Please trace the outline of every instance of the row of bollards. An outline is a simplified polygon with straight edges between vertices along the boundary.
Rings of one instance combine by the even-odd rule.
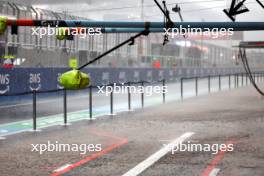
[[[209,75],[205,77],[180,78],[180,88],[181,100],[183,100],[184,96],[184,80],[190,79],[194,79],[195,81],[195,95],[198,96],[199,94],[199,79],[203,78],[203,79],[207,77],[208,83],[208,93],[211,93],[211,84],[212,78],[214,78],[218,77],[218,90],[221,91],[222,89],[222,77],[228,77],[228,88],[231,89],[232,87],[232,77],[233,75],[234,83],[234,88],[237,88],[241,86],[248,85],[249,81],[249,78],[247,74],[242,73],[238,74],[221,75],[213,76]],[[37,91],[33,91],[32,93],[33,101],[33,130],[36,131],[37,129]],[[63,88],[63,111],[64,125],[66,126],[68,125],[67,108],[67,90]],[[91,85],[89,88],[89,120],[93,120],[93,88]],[[114,95],[113,90],[110,95],[110,115],[114,115]],[[252,73],[253,77],[253,78],[256,82],[263,81],[264,79],[264,73]],[[130,111],[132,110],[131,99],[131,93],[129,87],[127,92],[128,96],[128,110]],[[144,91],[142,91],[141,96],[141,107],[144,108]],[[166,99],[166,94],[164,90],[162,93],[162,102],[165,103]],[[161,80],[163,88],[166,84],[166,79],[162,79],[164,80]],[[144,82],[142,81],[138,83],[143,87],[144,87]],[[128,87],[132,85],[129,81],[128,84],[127,82]]]
[[[33,97],[33,130],[36,131],[37,129],[37,91],[33,91],[32,93]],[[67,109],[67,90],[65,89],[63,89],[63,118],[64,126],[70,125],[68,124]],[[89,89],[89,120],[93,120],[93,86],[90,86]],[[115,115],[114,112],[114,95],[113,90],[110,94],[110,114],[111,116]],[[127,83],[128,87],[128,92],[127,90],[128,96],[128,110],[130,111],[132,110],[131,101],[131,92],[129,88],[131,85],[131,83],[129,82]],[[141,94],[141,107],[144,108],[144,91],[142,91]],[[166,94],[164,91],[162,94],[162,102],[165,103],[165,98]],[[144,87],[144,82],[143,81],[141,82],[138,83],[143,87]],[[162,85],[165,86],[166,82],[165,80],[162,80]]]
[[[218,90],[221,91],[222,89],[222,77],[228,77],[228,88],[231,89],[232,87],[231,81],[233,75],[234,83],[234,88],[237,88],[241,86],[248,85],[249,81],[249,79],[248,75],[244,73],[239,73],[241,74],[235,74],[221,75],[217,75],[213,76],[209,75],[205,77],[190,77],[184,78],[183,76],[180,80],[180,88],[181,100],[185,99],[184,98],[184,80],[187,80],[194,79],[195,83],[195,95],[198,96],[199,92],[198,86],[199,82],[199,79],[203,79],[207,77],[208,87],[208,93],[211,93],[211,82],[212,78],[218,78]],[[253,77],[254,80],[258,82],[259,81],[263,81],[264,79],[264,74],[262,73],[252,73]]]

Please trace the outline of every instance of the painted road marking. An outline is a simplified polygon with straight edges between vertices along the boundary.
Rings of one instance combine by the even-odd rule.
[[[8,131],[9,130],[2,129],[1,131],[0,129],[0,133],[7,133]]]
[[[218,163],[222,160],[224,156],[227,151],[223,150],[219,151],[218,153],[212,161],[203,172],[201,175],[202,176],[212,176],[210,175],[216,167]],[[235,142],[231,140],[227,142],[226,145],[227,147],[230,144],[234,144]]]
[[[156,162],[161,158],[163,157],[173,149],[171,148],[174,148],[187,139],[191,137],[194,133],[192,132],[187,132],[182,135],[174,140],[170,143],[152,155],[146,159],[130,170],[126,173],[122,175],[125,176],[136,176],[140,174],[145,170],[155,163]]]
[[[29,123],[25,122],[27,123],[22,123],[22,125],[27,126],[31,124]]]
[[[217,176],[218,172],[219,174],[220,169],[218,168],[214,168],[209,175],[210,176]]]
[[[55,172],[61,172],[61,171],[66,169],[72,165],[70,164],[66,164],[62,166],[53,171],[53,172],[57,173]]]
[[[117,139],[119,141],[116,143],[111,145],[104,149],[99,152],[94,153],[77,162],[73,164],[68,165],[64,165],[64,168],[59,170],[60,171],[55,172],[49,176],[59,176],[67,172],[68,172],[73,169],[89,162],[98,158],[112,151],[113,150],[118,148],[128,143],[128,141],[126,138],[122,138],[120,137],[114,136],[108,133],[97,132],[95,131],[90,131],[93,133],[99,136],[101,136],[108,137],[113,139]],[[68,167],[65,167],[66,166]]]

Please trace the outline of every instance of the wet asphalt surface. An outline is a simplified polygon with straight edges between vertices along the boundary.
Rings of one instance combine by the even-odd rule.
[[[40,132],[27,132],[10,136],[5,140],[0,140],[0,170],[2,176],[17,175],[51,175],[54,170],[66,164],[73,164],[94,154],[96,152],[88,152],[84,155],[79,154],[79,152],[47,152],[40,154],[37,152],[31,152],[32,148],[31,144],[46,143],[49,141],[62,143],[77,144],[101,144],[103,150],[120,142],[125,141],[123,144],[107,152],[103,155],[68,171],[62,175],[74,176],[76,175],[115,176],[122,175],[142,161],[163,147],[164,141],[169,141],[178,137],[187,132],[194,132],[194,135],[188,140],[200,144],[224,144],[231,140],[234,145],[234,150],[231,152],[226,152],[214,167],[219,169],[218,176],[264,176],[264,139],[263,135],[264,131],[264,100],[252,87],[248,87],[229,91],[225,91],[197,97],[184,100],[183,102],[177,101],[130,112],[125,112],[119,113],[115,116],[106,116],[93,121],[79,121],[67,127],[57,126],[47,128]],[[176,176],[174,175],[184,176],[203,175],[204,171],[217,156],[209,152],[180,151],[173,154],[169,152],[141,174],[143,176]]]

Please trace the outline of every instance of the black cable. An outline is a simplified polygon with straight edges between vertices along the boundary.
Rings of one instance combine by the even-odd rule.
[[[166,1],[164,0],[162,1],[163,5],[163,9],[161,6],[158,2],[159,1],[155,0],[154,1],[163,14],[164,16],[164,26],[166,29],[167,30],[171,28],[173,28],[174,24],[170,17],[170,13],[166,5]],[[168,44],[166,43],[169,42],[168,36],[167,32],[164,36],[163,45],[164,45]]]
[[[241,57],[243,64],[243,65],[246,71],[246,73],[248,73],[250,79],[253,84],[255,84],[255,79],[253,77],[248,63],[246,57],[245,49],[244,48],[243,52],[243,54],[241,50],[242,58]]]
[[[249,66],[247,57],[246,56],[246,52],[244,48],[244,57],[246,65],[247,68],[249,73],[250,73],[252,82],[253,82],[253,84],[257,91],[263,96],[264,96],[264,92],[262,91],[261,90],[257,85],[254,78],[253,77]]]
[[[239,54],[243,64],[244,70],[245,68],[246,73],[249,77],[252,84],[257,91],[263,96],[264,96],[264,92],[258,87],[252,75],[252,73],[248,63],[248,59],[247,58],[245,49],[243,49],[243,54],[242,51],[242,50],[240,47],[239,49]]]
[[[95,62],[103,57],[119,48],[126,44],[130,42],[134,42],[135,39],[143,35],[147,36],[149,34],[149,30],[147,26],[146,29],[132,37],[126,40],[118,45],[103,53],[99,56],[90,61],[83,65],[78,68],[77,70],[80,70],[89,65]]]

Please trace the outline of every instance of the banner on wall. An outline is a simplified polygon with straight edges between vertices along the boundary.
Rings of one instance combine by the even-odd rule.
[[[112,83],[119,83],[145,81],[151,82],[154,81],[159,81],[164,79],[168,81],[176,81],[183,77],[203,76],[208,75],[214,75],[234,73],[243,72],[242,68],[183,68],[169,69],[141,68],[89,68],[82,70],[90,75],[92,85],[96,86],[99,85],[106,85]],[[58,89],[64,88],[59,84],[59,78],[61,74],[68,70],[67,68],[20,68],[6,69],[0,68],[0,94],[13,94],[26,92],[33,91],[44,91]]]

